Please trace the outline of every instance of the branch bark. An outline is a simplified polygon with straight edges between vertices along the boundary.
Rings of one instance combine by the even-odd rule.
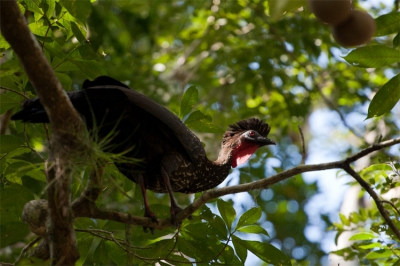
[[[26,21],[15,0],[0,0],[0,21],[1,33],[10,44],[22,64],[29,79],[37,93],[48,115],[51,125],[53,134],[50,143],[50,153],[49,160],[46,164],[47,187],[49,212],[48,232],[50,255],[54,264],[73,265],[79,257],[76,245],[75,234],[73,227],[73,218],[70,199],[70,182],[72,175],[70,159],[84,153],[87,149],[84,131],[85,127],[77,112],[73,107],[56,76],[51,66],[47,61],[38,42],[29,29]]]
[[[180,222],[191,215],[202,206],[211,200],[225,195],[244,192],[248,192],[252,190],[269,188],[272,185],[302,173],[332,169],[343,169],[356,179],[366,190],[375,201],[384,219],[396,235],[400,238],[400,233],[383,208],[382,203],[376,193],[360,176],[351,169],[350,164],[363,157],[371,153],[400,143],[400,138],[394,139],[375,144],[353,155],[348,157],[343,160],[326,163],[310,165],[300,165],[267,178],[260,180],[244,184],[215,189],[205,192],[197,199],[176,216],[177,222]],[[109,220],[130,224],[160,229],[173,226],[170,219],[159,219],[157,224],[153,223],[150,218],[132,216],[126,213],[102,210],[97,207],[92,200],[85,205],[86,210],[80,210],[77,204],[74,210],[75,217],[84,217]]]

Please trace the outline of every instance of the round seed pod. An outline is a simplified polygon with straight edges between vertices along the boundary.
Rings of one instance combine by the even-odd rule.
[[[333,27],[333,37],[338,43],[344,47],[349,47],[361,45],[367,43],[373,36],[376,28],[375,24],[375,20],[367,13],[361,11],[353,10],[348,20],[341,24]]]
[[[333,25],[338,25],[346,21],[349,17],[351,13],[352,3],[351,5],[351,0],[308,0],[308,2],[312,12],[314,13],[317,18],[323,22]]]

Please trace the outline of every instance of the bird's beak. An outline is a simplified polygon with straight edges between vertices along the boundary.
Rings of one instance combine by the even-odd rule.
[[[276,145],[276,142],[273,141],[265,137],[261,137],[257,139],[257,143],[258,141],[260,148],[261,146],[270,145]]]

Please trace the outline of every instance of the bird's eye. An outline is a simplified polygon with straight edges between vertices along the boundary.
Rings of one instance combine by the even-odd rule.
[[[255,136],[255,132],[254,131],[250,131],[249,134],[252,138],[253,137]]]

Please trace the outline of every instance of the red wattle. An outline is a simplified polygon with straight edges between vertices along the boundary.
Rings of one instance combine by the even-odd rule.
[[[234,153],[234,154],[231,167],[232,166],[234,168],[241,164],[245,163],[250,157],[258,148],[258,146],[249,146],[245,148],[242,148],[239,146]]]

